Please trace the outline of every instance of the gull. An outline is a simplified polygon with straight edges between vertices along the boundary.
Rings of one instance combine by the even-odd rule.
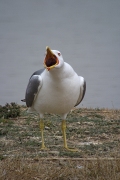
[[[86,91],[86,83],[85,79],[81,76],[78,76],[77,74],[71,66],[63,60],[63,58],[61,52],[57,50],[52,50],[47,45],[46,50],[46,52],[44,60],[44,68],[34,72],[30,78],[26,89],[25,98],[25,99],[21,101],[25,101],[28,108],[28,112],[37,112],[39,115],[40,121],[40,125],[42,144],[41,149],[43,150],[47,149],[44,142],[44,134],[43,136],[44,128],[44,115],[46,112],[60,115],[60,116],[62,120],[61,126],[63,135],[64,146],[65,150],[76,151],[76,149],[70,149],[67,144],[66,137],[66,119],[67,115],[71,109],[80,104],[80,103],[83,99]]]

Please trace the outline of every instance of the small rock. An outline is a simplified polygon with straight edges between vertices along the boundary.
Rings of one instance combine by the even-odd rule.
[[[85,131],[86,135],[87,134],[91,133],[89,131]]]
[[[45,130],[49,130],[51,129],[47,126],[45,126]]]
[[[77,165],[78,170],[79,169],[83,169],[84,167],[85,166]]]
[[[107,134],[103,133],[104,134],[100,135],[100,138],[103,139],[109,139],[109,136]]]
[[[49,154],[54,155],[59,155],[59,151],[49,151]]]

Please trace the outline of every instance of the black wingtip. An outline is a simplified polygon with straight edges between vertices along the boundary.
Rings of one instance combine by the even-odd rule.
[[[24,99],[21,100],[22,102],[26,102],[26,100]]]

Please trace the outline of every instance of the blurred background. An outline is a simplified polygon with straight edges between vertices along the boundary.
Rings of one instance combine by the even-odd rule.
[[[52,49],[56,49],[62,52],[64,60],[70,64],[78,74],[84,77],[87,83],[87,89],[85,97],[79,107],[98,108],[120,108],[120,0],[83,0],[40,0],[0,0],[0,104],[3,105],[7,103],[14,102],[19,104],[23,104],[20,100],[24,98],[26,88],[29,78],[34,71],[43,68],[43,63],[46,45]]]

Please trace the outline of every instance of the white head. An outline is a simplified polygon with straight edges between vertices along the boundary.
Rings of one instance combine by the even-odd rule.
[[[64,62],[62,55],[58,50],[51,50],[47,45],[46,49],[46,53],[44,61],[44,65],[45,67],[48,71],[54,68],[59,68],[63,66]]]

